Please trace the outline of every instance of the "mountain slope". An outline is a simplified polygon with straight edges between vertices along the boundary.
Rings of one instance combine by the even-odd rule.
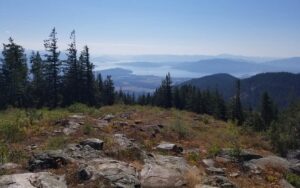
[[[201,78],[192,79],[188,81],[181,84],[179,85],[192,85],[197,87],[201,89],[205,89],[214,90],[216,89],[221,92],[224,98],[228,99],[234,95],[235,81],[236,83],[237,78],[228,74],[222,73],[220,74],[216,74],[208,76],[205,76]]]
[[[286,107],[290,103],[296,100],[300,95],[300,74],[287,73],[283,72],[277,73],[264,73],[253,76],[245,79],[241,79],[241,97],[242,101],[245,106],[259,107],[261,95],[265,92],[268,92],[275,102],[279,107]],[[227,74],[217,74],[187,81],[180,85],[192,85],[197,87],[201,89],[208,89],[213,90],[218,89],[219,91],[224,97],[227,100],[233,97],[235,92],[235,85],[237,78],[234,77]]]

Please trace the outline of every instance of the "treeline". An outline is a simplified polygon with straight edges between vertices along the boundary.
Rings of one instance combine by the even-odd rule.
[[[79,54],[76,45],[76,40],[75,31],[71,32],[69,48],[67,50],[67,59],[62,61],[59,57],[61,52],[58,50],[57,41],[57,33],[54,27],[48,38],[44,41],[44,45],[46,53],[42,56],[39,52],[32,52],[31,56],[27,58],[23,47],[17,44],[9,37],[9,44],[3,44],[3,49],[2,53],[3,57],[0,62],[0,108],[3,109],[9,106],[23,108],[38,108],[45,107],[54,108],[62,106],[67,106],[77,102],[95,106],[110,105],[114,103],[115,97],[115,91],[113,81],[109,75],[104,81],[99,74],[96,79],[93,72],[94,66],[90,61],[89,46],[85,46]]]
[[[285,155],[289,150],[300,149],[300,103],[294,102],[290,107],[280,113],[275,104],[267,92],[262,94],[259,110],[254,111],[251,107],[244,107],[241,102],[240,97],[240,81],[237,79],[235,94],[231,100],[225,102],[222,96],[217,90],[213,92],[206,90],[202,91],[193,86],[188,85],[178,86],[172,86],[172,82],[170,74],[167,74],[165,79],[162,82],[159,88],[152,94],[149,93],[139,96],[136,102],[141,105],[152,105],[167,108],[175,107],[176,108],[195,112],[201,114],[208,114],[225,121],[229,120],[242,127],[242,128],[251,129],[255,131],[262,132],[268,135],[276,151],[282,155]]]
[[[187,110],[201,114],[208,114],[213,116],[218,119],[225,120],[229,119],[236,122],[239,125],[247,124],[257,130],[267,130],[271,124],[273,120],[275,120],[277,116],[277,109],[271,98],[269,97],[268,93],[264,93],[261,99],[261,108],[260,112],[254,112],[250,107],[245,109],[242,105],[240,98],[240,81],[238,80],[236,84],[236,88],[235,95],[230,101],[225,101],[220,93],[216,89],[215,91],[205,90],[202,91],[194,86],[189,85],[177,86],[172,86],[172,82],[170,74],[168,73],[165,78],[162,82],[159,88],[158,87],[152,95],[150,93],[139,96],[136,102],[141,105],[152,105],[167,108],[173,107],[178,109]],[[262,122],[258,125],[254,125],[253,121],[257,121]]]

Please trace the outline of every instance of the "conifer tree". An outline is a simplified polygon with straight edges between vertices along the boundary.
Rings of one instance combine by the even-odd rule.
[[[57,36],[56,38],[57,33],[54,27],[49,35],[49,39],[45,40],[44,43],[45,50],[48,52],[45,56],[46,57],[45,64],[45,74],[47,86],[48,99],[47,99],[49,107],[57,107],[59,104],[61,96],[61,69],[62,63],[59,59],[59,56],[60,52],[58,51],[57,40]]]
[[[31,87],[32,92],[32,96],[33,102],[36,107],[41,107],[44,105],[45,99],[45,84],[46,86],[44,75],[44,67],[42,59],[38,51],[37,53],[32,52],[32,54],[30,58],[31,69],[30,72],[32,76]]]
[[[6,101],[6,104],[11,105],[17,107],[23,107],[27,105],[26,102],[28,97],[26,93],[28,85],[28,70],[26,62],[26,56],[23,47],[14,43],[13,39],[9,38],[9,44],[3,44],[3,49],[2,53],[3,57],[2,62],[2,74],[1,78],[3,83],[1,85],[3,94]]]
[[[103,85],[102,98],[104,106],[105,105],[110,105],[114,104],[115,97],[114,84],[111,78],[111,76],[106,76],[108,77],[104,80]]]
[[[234,98],[232,102],[233,102],[232,104],[231,119],[233,120],[237,120],[238,125],[242,125],[244,121],[244,116],[242,106],[240,99],[240,80],[237,80],[236,85],[236,93]]]
[[[262,94],[261,109],[261,116],[264,123],[264,128],[262,129],[266,130],[270,126],[272,121],[276,119],[276,113],[277,111],[275,105],[274,105],[272,100],[269,96],[267,92],[264,92],[263,96]]]
[[[64,102],[67,106],[75,102],[79,102],[79,91],[80,87],[78,87],[79,82],[78,75],[79,77],[78,66],[77,52],[76,43],[76,39],[75,30],[73,30],[70,36],[71,42],[69,45],[67,56],[68,58],[67,57],[64,73]]]
[[[95,78],[93,72],[94,66],[90,61],[89,48],[86,46],[84,46],[84,48],[82,52],[81,53],[81,61],[83,61],[82,63],[84,72],[83,73],[85,84],[84,82],[85,90],[84,88],[85,97],[84,101],[88,104],[91,105],[95,104],[95,94],[96,90],[95,86],[96,86]]]

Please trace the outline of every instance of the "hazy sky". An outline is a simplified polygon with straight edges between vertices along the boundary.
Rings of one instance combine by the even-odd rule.
[[[58,34],[60,50],[65,50],[69,41],[69,33],[75,28],[79,46],[87,44],[94,55],[109,54],[205,54],[210,55],[227,53],[239,55],[258,56],[300,56],[300,0],[0,0],[0,42],[6,44],[8,37],[12,36],[16,42],[28,49],[43,49],[43,40],[47,38],[52,27],[56,27]]]

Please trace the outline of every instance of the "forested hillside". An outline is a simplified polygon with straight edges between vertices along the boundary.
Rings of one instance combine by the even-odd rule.
[[[250,107],[259,108],[260,103],[260,99],[263,93],[267,92],[279,108],[286,107],[292,102],[299,98],[300,94],[300,74],[287,73],[283,72],[278,73],[266,73],[258,74],[254,76],[240,80],[241,84],[241,100],[244,105]],[[190,80],[183,83],[180,85],[190,85],[195,86],[200,89],[204,90],[208,89],[212,91],[217,89],[221,95],[223,95],[224,99],[228,100],[234,96],[235,92],[234,90],[237,79],[239,79],[227,74],[217,74],[209,76]]]

